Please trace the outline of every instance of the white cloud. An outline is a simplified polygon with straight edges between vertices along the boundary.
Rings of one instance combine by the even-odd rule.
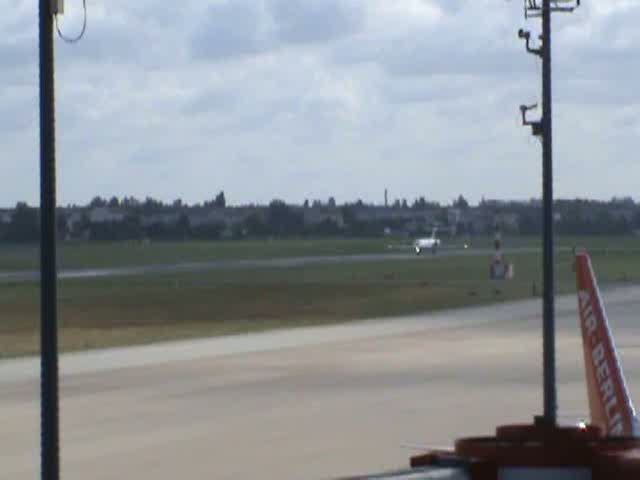
[[[365,2],[352,0],[267,0],[267,7],[273,19],[277,36],[282,43],[304,44],[330,41],[337,38],[355,33],[362,27]]]
[[[160,7],[156,1],[91,0],[87,36],[74,47],[57,42],[57,71],[59,191],[60,202],[85,202],[95,195],[130,195],[201,201],[224,189],[230,202],[268,201],[275,196],[298,202],[306,198],[379,199],[386,186],[397,196],[425,196],[446,202],[461,192],[477,201],[481,196],[526,198],[539,195],[540,149],[518,122],[518,105],[539,97],[538,61],[527,55],[515,32],[523,23],[520,2],[453,0],[192,0]],[[559,195],[634,195],[635,151],[640,125],[638,94],[640,1],[588,2],[575,15],[554,18],[557,182]],[[32,1],[10,1],[10,14],[1,18],[0,61],[4,86],[0,94],[3,118],[0,122],[3,178],[10,178],[0,191],[0,206],[23,200],[37,202],[37,13]],[[78,30],[82,16],[79,2],[69,2],[61,27],[70,34]],[[527,24],[536,33],[537,24]]]
[[[215,3],[209,7],[205,19],[199,26],[192,40],[192,51],[197,58],[218,60],[259,54],[272,48],[272,40],[267,17],[261,2],[248,0],[230,0],[219,3]]]

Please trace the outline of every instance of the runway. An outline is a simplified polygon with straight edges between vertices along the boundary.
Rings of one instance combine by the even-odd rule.
[[[249,478],[272,479],[328,478],[406,466],[414,451],[403,444],[448,445],[460,435],[489,434],[498,423],[530,420],[541,411],[540,302],[532,300],[502,305],[326,327],[311,328],[67,355],[62,360],[61,410],[62,440],[61,454],[63,479],[226,479]],[[0,362],[0,480],[37,479],[39,470],[38,363],[34,358]],[[557,298],[559,403],[561,412],[588,412],[574,296]],[[640,288],[626,288],[603,293],[632,394],[638,399],[640,388],[640,338],[638,324]]]
[[[74,269],[60,270],[57,277],[61,280],[148,275],[185,272],[197,272],[213,270],[237,270],[263,268],[291,268],[316,265],[323,265],[347,263],[377,262],[395,260],[410,260],[457,256],[490,256],[494,250],[486,249],[448,249],[444,247],[435,255],[425,251],[419,258],[413,252],[345,255],[333,255],[256,259],[241,259],[215,260],[204,262],[188,262],[171,264],[146,265],[111,268],[81,269]],[[0,271],[0,283],[17,283],[39,281],[39,271],[29,270],[21,271]],[[506,254],[534,253],[541,250],[531,247],[522,247],[507,250]]]

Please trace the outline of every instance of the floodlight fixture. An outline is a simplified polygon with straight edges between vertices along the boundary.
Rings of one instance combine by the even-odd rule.
[[[551,12],[570,13],[580,6],[580,0],[550,0],[550,8]],[[524,8],[525,18],[534,18],[541,17],[543,7],[542,0],[524,0]]]

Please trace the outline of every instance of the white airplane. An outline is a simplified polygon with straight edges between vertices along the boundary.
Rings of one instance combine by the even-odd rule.
[[[414,243],[414,248],[417,255],[421,254],[423,250],[431,250],[432,254],[436,254],[439,247],[441,243],[440,239],[436,238],[437,228],[434,228],[432,232],[431,237],[421,238],[416,239]]]

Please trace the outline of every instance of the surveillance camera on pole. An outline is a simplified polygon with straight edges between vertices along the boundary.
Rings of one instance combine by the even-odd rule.
[[[523,28],[518,31],[518,37],[526,41],[526,50],[530,53],[542,57],[542,47],[536,48],[531,48],[531,35],[529,31],[525,31]]]
[[[534,110],[538,108],[538,103],[530,105],[521,105],[520,109],[522,117],[522,122],[523,126],[531,126],[532,130],[532,135],[537,137],[541,137],[543,133],[542,126],[542,120],[532,121],[527,119],[527,112]]]

